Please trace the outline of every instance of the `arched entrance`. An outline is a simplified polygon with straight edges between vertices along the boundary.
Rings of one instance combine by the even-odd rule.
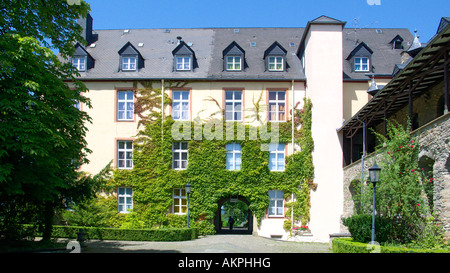
[[[249,208],[249,203],[245,197],[239,196],[234,196],[230,197],[223,198],[218,201],[218,209],[214,218],[214,222],[216,233],[221,234],[252,234],[253,228],[253,217],[251,212]],[[230,222],[233,224],[230,227]]]

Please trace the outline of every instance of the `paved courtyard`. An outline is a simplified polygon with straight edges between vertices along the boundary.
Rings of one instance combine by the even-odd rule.
[[[106,241],[92,240],[87,243],[85,248],[82,248],[82,253],[331,253],[328,243],[306,243],[282,241],[250,235],[212,235],[206,236],[194,240],[179,242],[147,242],[125,241]]]

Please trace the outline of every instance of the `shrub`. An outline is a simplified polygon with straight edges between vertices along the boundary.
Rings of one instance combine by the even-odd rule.
[[[210,221],[206,220],[202,220],[200,221],[196,221],[192,226],[196,228],[198,230],[198,234],[201,235],[207,235],[214,234],[215,232],[215,226]]]
[[[81,228],[86,234],[86,239],[111,240],[138,241],[182,241],[194,239],[198,237],[198,232],[196,228],[172,228],[150,229],[133,229],[111,228],[102,228],[78,226],[54,226],[53,228],[52,237],[57,238],[77,238],[77,234]]]
[[[352,236],[356,242],[366,243],[371,241],[372,229],[372,215],[364,214],[359,215],[354,215],[350,217],[342,219],[344,225],[347,226]],[[391,223],[389,220],[379,216],[380,215],[375,215],[375,240],[379,243],[387,242],[388,238],[389,231],[391,228]]]
[[[333,253],[369,253],[373,252],[386,253],[450,253],[450,249],[438,249],[416,248],[408,248],[400,246],[399,247],[393,246],[373,246],[368,244],[356,242],[351,238],[337,238],[332,241],[332,247]]]
[[[104,227],[113,226],[112,219],[114,219],[117,214],[117,202],[114,196],[105,197],[101,196],[92,199],[88,199],[71,206],[71,210],[65,210],[60,213],[59,217],[60,217],[59,221],[65,223],[69,225],[77,226],[81,226]]]

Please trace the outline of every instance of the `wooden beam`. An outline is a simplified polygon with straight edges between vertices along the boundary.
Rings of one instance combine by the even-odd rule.
[[[412,82],[410,82],[409,85],[409,98],[408,102],[409,110],[409,117],[411,123],[413,119],[413,90]],[[412,127],[411,125],[411,129],[412,131]]]
[[[384,105],[384,111],[383,115],[384,113],[383,129],[384,129],[383,132],[384,137],[387,137],[387,111],[386,107],[387,103],[385,100]]]

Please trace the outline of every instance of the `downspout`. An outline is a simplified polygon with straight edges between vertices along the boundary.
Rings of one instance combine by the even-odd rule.
[[[164,116],[164,101],[165,87],[165,83],[163,78],[161,81],[161,144],[162,148],[164,146],[163,144],[164,136],[163,132]]]
[[[356,119],[362,123],[363,125],[363,153],[361,157],[361,183],[360,181],[361,187],[361,205],[362,205],[363,187],[363,180],[364,176],[363,173],[364,169],[364,165],[365,149],[365,141],[366,135],[365,137],[366,128],[366,124],[361,120],[360,120],[358,115],[356,115]]]
[[[292,143],[292,147],[291,154],[293,155],[295,150],[294,147],[294,128],[295,130],[294,123],[295,110],[294,97],[294,81],[293,79],[291,84],[292,96],[292,114],[291,116],[292,120],[291,137]]]
[[[295,150],[294,141],[294,121],[295,111],[294,106],[295,108],[294,99],[294,81],[293,79],[291,84],[292,96],[292,116],[291,114],[292,122],[292,133],[291,137],[292,145],[292,151],[291,155],[293,155]],[[294,205],[292,205],[291,214],[291,229],[293,228],[294,222]],[[294,202],[294,195],[292,191],[291,198],[291,202]],[[292,160],[294,160],[294,157],[292,157]]]

